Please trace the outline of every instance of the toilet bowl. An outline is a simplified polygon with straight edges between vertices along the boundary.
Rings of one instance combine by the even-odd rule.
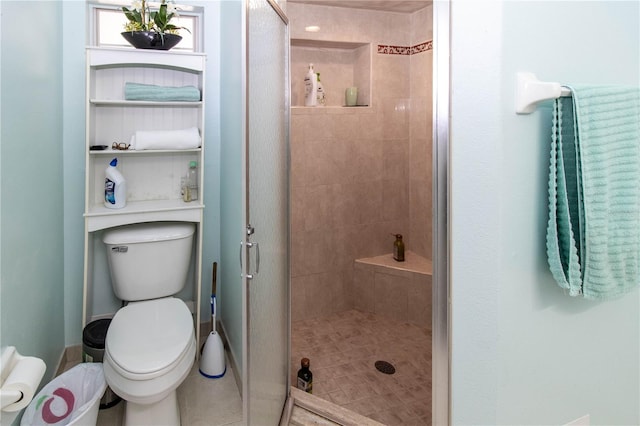
[[[106,339],[104,365],[105,377],[112,390],[127,402],[125,410],[125,424],[137,425],[144,424],[180,424],[180,417],[177,402],[176,389],[188,375],[194,362],[196,350],[196,345],[191,316],[188,307],[179,299],[171,297],[155,300],[131,303],[117,312],[112,321]]]
[[[126,226],[107,231],[103,234],[103,241],[106,245],[114,292],[121,300],[130,301],[127,305],[117,311],[110,324],[106,337],[103,363],[105,379],[110,388],[125,401],[124,425],[180,425],[180,415],[176,390],[188,375],[195,361],[196,345],[193,319],[190,310],[182,300],[172,296],[184,287],[191,253],[194,225],[189,223],[151,223]]]

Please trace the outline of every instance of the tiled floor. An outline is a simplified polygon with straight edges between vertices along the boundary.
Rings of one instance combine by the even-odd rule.
[[[208,379],[199,374],[197,362],[188,376],[178,389],[178,398],[183,426],[220,426],[224,425],[237,426],[242,426],[242,400],[231,369],[227,364],[227,371],[221,379]],[[124,404],[121,402],[113,407],[100,410],[98,416],[97,426],[121,426]],[[64,369],[70,368],[74,365],[70,365]]]
[[[311,359],[310,368],[313,374],[313,394],[387,425],[431,425],[431,329],[385,319],[372,314],[351,310],[324,319],[299,321],[292,324],[292,383],[296,383],[295,379],[302,356]],[[373,365],[378,360],[388,361],[396,367],[396,373],[391,375],[379,372]]]

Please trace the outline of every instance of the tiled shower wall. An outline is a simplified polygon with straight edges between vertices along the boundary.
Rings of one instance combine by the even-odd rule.
[[[410,182],[409,208],[410,216],[410,231],[411,247],[414,252],[428,259],[432,259],[432,126],[432,80],[433,49],[420,53],[411,55],[410,74],[410,95],[411,99],[410,122]],[[428,7],[411,15],[412,45],[416,45],[426,40],[432,40],[432,7]]]
[[[390,234],[403,233],[407,249],[428,258],[431,251],[431,50],[410,54],[377,54],[378,45],[411,47],[431,40],[431,7],[409,14],[287,3],[287,13],[290,19],[291,38],[346,42],[367,42],[372,44],[371,73],[371,105],[365,108],[323,107],[309,108],[293,106],[291,117],[292,320],[318,318],[353,308],[355,299],[361,296],[352,291],[354,259],[392,252],[394,238]],[[305,70],[294,69],[296,51],[292,49],[292,79],[303,79]],[[304,26],[319,25],[322,31],[315,33],[304,32]],[[292,99],[300,98],[300,94],[292,95]],[[412,49],[397,49],[405,53]]]

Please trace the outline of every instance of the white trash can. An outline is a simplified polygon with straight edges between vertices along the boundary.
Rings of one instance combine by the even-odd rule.
[[[55,378],[44,387],[34,398],[25,411],[21,422],[21,426],[35,425],[40,426],[61,426],[65,425],[90,426],[96,425],[98,415],[100,400],[107,386],[104,376],[102,363],[84,363],[76,366]]]

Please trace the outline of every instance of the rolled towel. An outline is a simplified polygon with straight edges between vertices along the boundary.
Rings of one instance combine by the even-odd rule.
[[[188,101],[195,102],[200,101],[200,90],[194,86],[189,86],[175,87],[151,85],[125,82],[125,100],[158,101],[162,102],[173,101]]]
[[[131,147],[136,150],[169,149],[193,149],[201,146],[201,140],[199,132],[196,127],[179,130],[151,131],[136,131],[131,140]]]

